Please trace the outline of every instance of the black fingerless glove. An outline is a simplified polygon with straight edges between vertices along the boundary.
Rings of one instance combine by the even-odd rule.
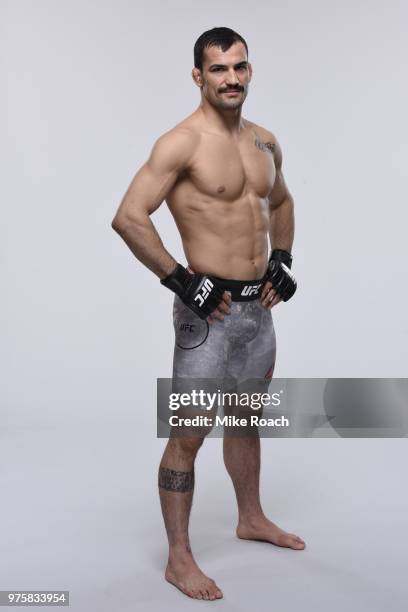
[[[269,261],[274,260],[274,261],[278,261],[285,264],[289,269],[291,269],[293,257],[288,251],[281,249],[274,249],[271,254]]]
[[[266,279],[270,281],[273,287],[280,296],[286,303],[294,294],[297,288],[297,283],[295,278],[290,269],[292,264],[292,255],[287,251],[280,249],[274,249],[272,252],[270,257],[266,274]]]
[[[182,265],[177,264],[175,270],[168,276],[159,282],[178,295],[183,302],[196,314],[202,319],[206,319],[217,307],[221,302],[223,298],[223,291],[216,285],[214,281],[204,274],[198,273],[190,274]]]

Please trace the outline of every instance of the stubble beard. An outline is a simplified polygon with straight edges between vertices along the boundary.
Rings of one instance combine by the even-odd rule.
[[[246,90],[242,91],[240,95],[240,99],[236,101],[234,100],[229,101],[231,102],[227,102],[222,99],[217,98],[217,104],[216,104],[220,109],[225,110],[231,110],[231,111],[239,109],[242,107],[247,95],[247,94]]]
[[[226,103],[222,101],[217,104],[218,108],[222,109],[223,110],[236,110],[242,107],[243,103],[243,101],[236,102],[232,103]]]

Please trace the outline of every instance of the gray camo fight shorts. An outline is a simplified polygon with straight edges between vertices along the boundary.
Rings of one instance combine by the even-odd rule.
[[[246,381],[252,381],[251,387],[266,392],[274,371],[276,352],[276,340],[271,311],[262,306],[259,297],[262,291],[263,279],[254,281],[233,281],[211,277],[225,290],[230,292],[232,300],[231,307],[231,314],[225,316],[223,321],[217,319],[211,324],[201,319],[186,306],[176,294],[174,299],[173,318],[175,337],[173,368],[173,388],[188,388],[187,378],[192,383],[198,379],[209,379],[222,384],[224,388],[245,390]]]

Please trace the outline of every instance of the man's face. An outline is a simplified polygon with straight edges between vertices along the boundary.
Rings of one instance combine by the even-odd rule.
[[[197,69],[196,76],[201,75],[200,85],[203,94],[212,105],[224,110],[233,110],[241,107],[248,93],[248,87],[252,74],[252,69],[247,60],[247,56],[245,46],[240,41],[232,45],[227,51],[223,52],[221,48],[212,46],[205,49],[203,63],[203,69],[201,73]]]

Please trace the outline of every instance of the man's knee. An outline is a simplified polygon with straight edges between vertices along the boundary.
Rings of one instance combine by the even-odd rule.
[[[173,444],[178,451],[185,455],[195,456],[202,445],[204,440],[204,436],[191,436],[187,437],[177,437],[172,440]]]

